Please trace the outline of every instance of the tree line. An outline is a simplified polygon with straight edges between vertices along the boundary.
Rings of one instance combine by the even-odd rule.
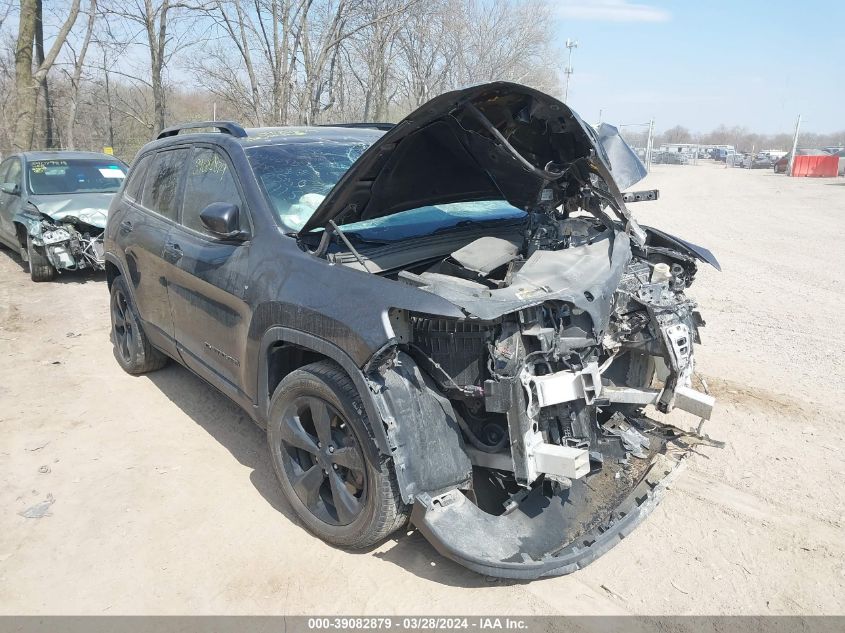
[[[393,121],[445,90],[497,79],[519,81],[553,93],[558,91],[557,55],[552,32],[550,9],[544,0],[51,0],[8,0],[0,5],[0,150],[5,152],[36,148],[95,149],[110,146],[126,160],[165,127],[186,120],[234,119],[249,127],[353,121]]]
[[[234,119],[248,127],[357,121],[394,121],[443,91],[492,80],[511,80],[559,95],[562,52],[552,30],[552,8],[548,0],[49,0],[0,0],[0,153],[36,148],[101,150],[106,145],[127,161],[165,126],[189,120]],[[657,136],[659,142],[693,142],[734,145],[745,151],[791,147],[791,134],[761,136],[741,127],[722,126],[706,134],[695,134],[678,125]],[[802,135],[800,145],[809,147],[842,144],[845,132],[829,135]],[[636,127],[623,130],[630,143],[642,146]]]
[[[745,127],[721,125],[709,132],[703,133],[694,133],[685,127],[676,125],[655,137],[655,146],[665,143],[698,143],[706,145],[733,145],[738,151],[745,152],[768,150],[780,150],[787,151],[791,150],[793,142],[793,134],[789,133],[767,134],[756,133]],[[819,148],[845,145],[845,130],[829,133],[815,133],[803,132],[799,134],[799,148]]]

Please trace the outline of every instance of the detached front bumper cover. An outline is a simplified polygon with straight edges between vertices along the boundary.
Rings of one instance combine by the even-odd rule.
[[[656,454],[640,481],[613,509],[608,518],[572,539],[568,538],[577,524],[589,519],[575,514],[581,505],[567,497],[588,494],[584,486],[561,491],[550,499],[535,489],[510,513],[500,516],[493,516],[482,511],[456,489],[437,497],[420,496],[414,506],[412,521],[440,554],[478,573],[501,578],[528,579],[569,574],[584,567],[608,551],[635,529],[653,510],[684,467],[683,453],[676,459],[663,454]]]

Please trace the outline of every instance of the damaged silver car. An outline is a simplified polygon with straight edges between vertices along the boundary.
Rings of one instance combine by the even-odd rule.
[[[26,152],[11,156],[0,164],[0,241],[18,252],[28,265],[32,281],[50,281],[61,270],[103,270],[103,237],[109,204],[123,182],[127,169],[125,164],[112,156],[92,152],[46,151],[42,152]]]
[[[128,373],[154,371],[175,358],[239,404],[267,433],[271,458],[283,492],[304,525],[325,540],[344,547],[369,548],[410,520],[443,555],[490,576],[529,578],[573,572],[608,550],[652,510],[689,447],[704,440],[697,421],[709,419],[715,402],[695,375],[694,350],[703,321],[687,292],[702,264],[719,265],[709,250],[636,222],[627,204],[657,199],[655,190],[629,191],[647,172],[612,126],[589,127],[566,104],[536,90],[510,83],[493,83],[440,95],[386,131],[364,124],[320,127],[245,129],[232,122],[197,122],[165,130],[139,153],[126,186],[113,203],[105,236],[115,358]],[[667,423],[675,409],[692,413],[694,430],[681,430]]]

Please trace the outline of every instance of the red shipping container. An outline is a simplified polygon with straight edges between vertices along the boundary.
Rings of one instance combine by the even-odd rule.
[[[794,158],[792,176],[801,177],[836,177],[838,174],[838,168],[839,160],[838,156],[832,155],[818,156],[820,155],[799,155]]]

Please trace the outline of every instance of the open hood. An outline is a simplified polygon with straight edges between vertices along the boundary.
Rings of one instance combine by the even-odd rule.
[[[564,189],[585,186],[597,189],[622,218],[630,220],[619,190],[644,177],[645,169],[631,150],[624,151],[615,129],[605,129],[604,137],[612,143],[614,151],[607,153],[598,134],[565,104],[539,91],[514,83],[496,82],[442,94],[420,107],[375,142],[352,166],[302,227],[301,234],[327,225],[330,220],[343,224],[381,217],[424,206],[476,200],[505,200],[517,208],[527,209],[563,197]],[[619,184],[610,173],[625,174]]]

